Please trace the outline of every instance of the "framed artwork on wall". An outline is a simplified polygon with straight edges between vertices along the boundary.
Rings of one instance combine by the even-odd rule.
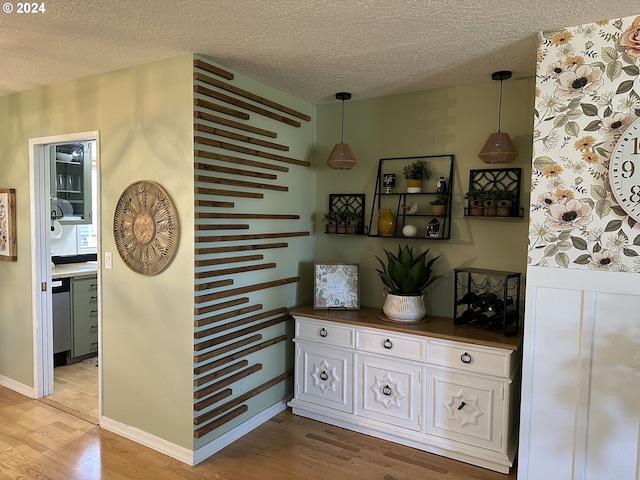
[[[359,299],[359,264],[315,264],[314,273],[314,309],[323,309],[328,310],[333,309],[352,310],[356,310],[360,308]]]
[[[0,189],[0,260],[11,261],[17,261],[16,227],[15,194],[15,189]]]

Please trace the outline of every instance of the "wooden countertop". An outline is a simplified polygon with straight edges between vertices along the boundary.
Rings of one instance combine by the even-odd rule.
[[[290,313],[295,316],[300,316],[360,326],[385,329],[391,331],[421,335],[428,337],[463,342],[485,346],[516,350],[520,349],[522,342],[522,327],[517,335],[506,337],[501,335],[465,325],[454,325],[451,318],[428,316],[428,322],[413,324],[405,324],[381,320],[384,315],[381,309],[364,307],[359,310],[316,310],[311,307],[294,308]]]
[[[73,263],[57,265],[52,270],[52,279],[66,278],[73,277],[97,274],[97,262],[91,262]]]

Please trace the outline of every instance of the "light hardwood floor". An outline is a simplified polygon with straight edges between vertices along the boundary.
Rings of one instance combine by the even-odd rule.
[[[288,409],[197,466],[191,467],[114,434],[42,402],[30,399],[0,386],[0,480],[34,479],[43,480],[174,480],[178,479],[195,480],[357,480],[374,479],[389,480],[511,480],[516,478],[515,470],[509,475],[504,475],[293,415]]]

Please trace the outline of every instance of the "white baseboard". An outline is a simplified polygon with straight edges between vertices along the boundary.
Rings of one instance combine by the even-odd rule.
[[[143,431],[101,415],[99,422],[100,427],[180,461],[189,465],[194,466],[203,461],[282,411],[286,408],[286,401],[282,401],[261,412],[240,425],[222,435],[195,451],[179,446]]]
[[[193,461],[192,465],[196,465],[208,458],[225,447],[248,433],[287,408],[287,401],[282,401],[277,403],[256,415],[245,422],[210,442],[193,452]]]
[[[0,386],[6,387],[30,398],[37,398],[35,388],[21,383],[14,380],[5,376],[0,375]]]
[[[127,425],[102,415],[99,420],[100,427],[140,444],[173,458],[187,464],[192,465],[192,460],[193,452],[187,448],[181,447],[165,440],[150,434],[137,428]]]

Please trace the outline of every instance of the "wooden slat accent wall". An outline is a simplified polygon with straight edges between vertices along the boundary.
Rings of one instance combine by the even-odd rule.
[[[285,355],[286,346],[291,348],[289,307],[297,300],[293,295],[289,304],[278,304],[270,290],[289,288],[298,283],[297,262],[286,255],[291,243],[303,241],[311,233],[300,228],[301,215],[296,209],[296,201],[287,201],[292,175],[300,176],[300,170],[310,166],[308,159],[278,153],[293,150],[290,145],[277,138],[297,138],[289,133],[312,119],[309,115],[235,85],[233,74],[201,58],[194,58],[194,64],[194,233],[195,237],[194,286],[194,438],[215,437],[216,430],[232,421],[238,422],[256,415],[259,411],[252,412],[245,402],[289,379],[293,373]],[[272,205],[287,205],[287,211],[274,211]],[[268,358],[269,368],[262,369],[262,358]],[[287,263],[279,265],[281,258],[287,258]],[[239,381],[245,386],[239,391]]]

